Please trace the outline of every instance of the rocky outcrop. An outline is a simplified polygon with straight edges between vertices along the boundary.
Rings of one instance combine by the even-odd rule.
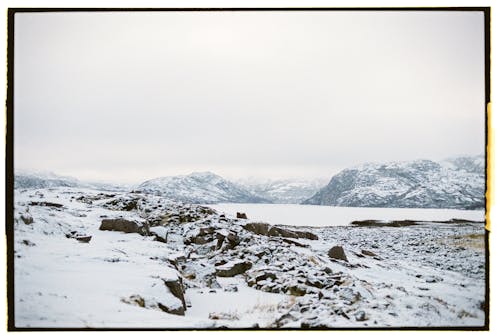
[[[247,261],[243,261],[239,262],[235,262],[227,263],[218,267],[216,267],[216,275],[220,277],[233,277],[240,274],[244,273],[252,267],[252,263],[251,263]]]
[[[247,230],[257,234],[272,237],[298,238],[302,238],[306,239],[317,240],[318,236],[310,232],[304,231],[299,231],[282,228],[270,225],[266,223],[248,223],[243,227]]]
[[[183,308],[182,312],[183,313],[179,315],[184,315],[184,311],[186,310],[186,303],[184,295],[184,289],[181,278],[177,278],[176,280],[168,279],[170,280],[163,279],[165,285],[175,297],[179,299],[182,303]],[[175,314],[177,313],[172,313]]]

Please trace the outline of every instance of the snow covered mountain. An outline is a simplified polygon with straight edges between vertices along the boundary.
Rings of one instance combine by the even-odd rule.
[[[233,183],[211,172],[195,172],[188,175],[172,176],[165,177],[149,180],[139,185],[136,189],[145,193],[149,193],[164,196],[171,199],[188,203],[218,203],[222,202],[239,203],[267,203],[271,201],[253,194],[244,188]]]
[[[305,180],[307,179],[292,179],[270,180],[262,181],[250,179],[242,179],[237,182],[242,185],[256,195],[270,200],[274,203],[287,204],[298,204],[311,197],[324,186],[329,182],[325,179]]]
[[[34,172],[22,171],[20,170],[15,172],[14,184],[14,188],[27,188],[32,189],[36,188],[65,187],[78,187],[82,185],[79,180],[75,178],[66,176],[62,176],[55,174],[51,172]]]
[[[116,191],[125,190],[129,187],[125,185],[120,185],[98,182],[85,182],[73,177],[59,175],[52,172],[39,172],[23,170],[16,170],[14,178],[14,189],[36,189],[60,187],[71,187],[86,188],[100,190]]]
[[[350,207],[443,208],[466,209],[475,209],[484,208],[485,202],[485,161],[483,156],[469,156],[452,158],[439,163],[428,160],[419,160],[407,162],[380,164],[365,164],[358,167],[350,168],[344,170],[331,178],[330,183],[309,199],[302,203],[307,204],[341,206]]]

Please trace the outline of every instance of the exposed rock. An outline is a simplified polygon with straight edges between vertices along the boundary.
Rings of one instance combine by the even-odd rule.
[[[21,220],[26,224],[28,225],[34,222],[33,218],[30,213],[25,212],[20,215]]]
[[[356,312],[354,316],[355,316],[356,321],[364,321],[368,320],[368,318],[365,312],[361,310],[361,311]]]
[[[28,240],[23,240],[22,243],[28,246],[35,246],[36,244]]]
[[[378,255],[368,250],[361,250],[361,253],[364,255],[372,257],[374,257]]]
[[[184,296],[184,290],[181,277],[174,280],[170,280],[163,279],[164,284],[165,284],[173,295],[179,299],[182,303],[182,307],[184,308],[181,315],[184,315],[184,312],[186,308],[186,302]]]
[[[221,312],[219,313],[211,312],[213,313],[209,313],[209,319],[216,320],[239,320],[238,316],[236,314],[232,313]]]
[[[367,220],[362,220],[360,221],[355,221],[351,222],[352,225],[360,227],[405,227],[409,226],[418,225],[418,222],[413,220],[399,220],[389,221]]]
[[[163,311],[167,313],[177,315],[184,316],[185,314],[185,308],[184,308],[181,306],[176,307],[172,307],[166,306],[161,303],[158,303],[158,307]]]
[[[333,246],[328,252],[328,256],[335,259],[342,260],[348,262],[346,255],[342,246]]]
[[[126,220],[126,219],[119,218],[117,219],[103,219],[100,228],[99,226],[99,230],[118,231],[124,232],[127,233],[140,233],[141,231],[139,224],[133,221]]]
[[[290,295],[297,296],[303,296],[305,295],[307,291],[305,287],[300,285],[293,285],[288,288],[288,292]]]
[[[283,228],[270,225],[266,223],[248,223],[243,227],[247,230],[260,235],[290,238],[302,238],[316,240],[318,239],[317,235],[310,232],[298,231]]]
[[[247,261],[243,261],[241,262],[234,262],[228,263],[218,267],[216,267],[216,275],[220,277],[233,277],[239,274],[241,274],[245,272],[251,268],[253,264]]]
[[[89,243],[92,237],[93,236],[83,234],[76,231],[72,231],[70,232],[65,234],[66,237],[78,240],[80,242],[85,243]]]
[[[128,304],[135,305],[145,308],[145,302],[144,298],[139,295],[131,295],[130,297],[126,298],[122,298],[121,301]]]
[[[268,236],[268,233],[270,225],[266,223],[247,223],[243,228],[249,231],[259,235],[263,235]]]
[[[309,246],[307,245],[303,244],[296,241],[285,238],[283,238],[282,241],[286,243],[294,245],[299,247],[303,247],[304,248]]]
[[[76,239],[76,240],[83,243],[89,243],[92,237],[93,236],[78,236],[74,238]]]
[[[29,205],[34,206],[44,206],[49,207],[60,208],[64,206],[61,204],[49,202],[39,202],[33,201],[29,203]]]
[[[241,219],[248,219],[246,213],[242,213],[238,212],[237,211],[236,218]]]

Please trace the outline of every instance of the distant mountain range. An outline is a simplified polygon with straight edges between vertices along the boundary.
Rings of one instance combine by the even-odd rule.
[[[309,199],[302,203],[307,204],[352,207],[377,207],[474,209],[485,208],[485,161],[483,156],[470,156],[450,159],[438,163],[428,160],[419,160],[407,162],[398,162],[382,164],[365,164],[358,167],[348,168],[333,176],[329,183]]]
[[[205,204],[226,202],[233,203],[266,203],[270,202],[269,200],[258,196],[241,186],[233,183],[211,172],[196,172],[188,175],[172,176],[165,177],[149,180],[139,185],[136,189],[146,193],[152,193],[188,203],[207,203]]]
[[[114,191],[115,190],[123,190],[127,188],[123,186],[108,183],[90,182],[83,182],[73,177],[63,176],[49,172],[37,172],[20,170],[15,172],[14,185],[14,189],[38,189],[43,188],[66,187],[75,187],[95,189]]]
[[[406,162],[372,163],[346,169],[333,176],[328,184],[326,180],[305,180],[293,179],[260,181],[245,179],[232,182],[210,172],[197,172],[187,175],[162,177],[146,181],[130,190],[161,195],[171,199],[188,203],[298,203],[320,205],[351,207],[439,208],[464,209],[482,209],[485,204],[485,156],[464,156],[437,162],[426,160],[418,160]],[[109,184],[82,182],[74,178],[61,176],[50,173],[30,173],[15,171],[15,188],[81,187],[108,190],[122,190],[126,187]]]
[[[271,203],[290,204],[298,204],[308,199],[328,183],[328,179],[317,179],[313,180],[301,179],[262,180],[249,179],[241,179],[236,182],[260,197],[268,199]]]

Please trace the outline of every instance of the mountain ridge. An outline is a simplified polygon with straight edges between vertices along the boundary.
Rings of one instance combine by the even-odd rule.
[[[377,207],[475,209],[485,208],[485,190],[484,157],[480,156],[461,156],[438,162],[423,159],[403,162],[375,163],[367,163],[343,170],[333,176],[328,184],[309,199],[305,200],[302,204],[354,207]]]

